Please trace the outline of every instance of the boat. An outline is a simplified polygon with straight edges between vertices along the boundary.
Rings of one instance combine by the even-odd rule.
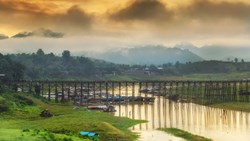
[[[107,109],[107,106],[105,105],[91,105],[87,106],[87,109],[92,110],[102,110]]]

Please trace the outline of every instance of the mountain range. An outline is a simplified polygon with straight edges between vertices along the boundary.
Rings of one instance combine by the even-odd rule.
[[[125,48],[113,51],[109,51],[102,53],[96,54],[89,54],[89,57],[100,59],[111,62],[121,64],[130,64],[149,65],[153,64],[155,65],[159,65],[167,63],[176,63],[177,61],[181,63],[192,62],[202,61],[204,59],[199,56],[193,53],[186,49],[174,48],[168,48],[164,46],[145,46],[143,47]]]
[[[237,57],[239,62],[242,58],[245,61],[250,61],[250,48],[246,46],[237,46],[239,47],[234,46],[212,45],[202,46],[204,47],[198,47],[192,44],[188,43],[181,43],[183,44],[178,44],[173,47],[168,47],[160,45],[155,46],[153,45],[141,46],[139,47],[125,48],[114,50],[109,50],[105,52],[99,53],[88,53],[86,56],[120,64],[127,64],[134,65],[132,64],[145,65],[152,65],[150,64],[159,65],[169,63],[174,63],[178,62],[182,63],[191,62],[196,62],[206,60],[213,60],[230,61],[234,61]]]
[[[184,43],[186,44],[181,44],[174,46],[177,48],[186,49],[194,53],[199,56],[200,56],[206,60],[215,60],[230,61],[234,61],[235,58],[238,58],[238,60],[244,59],[246,61],[250,61],[250,47],[248,46],[235,46],[217,45],[208,45],[200,47],[200,48],[193,45],[189,43]]]

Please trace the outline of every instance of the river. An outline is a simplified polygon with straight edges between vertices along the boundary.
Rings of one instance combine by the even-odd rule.
[[[133,119],[139,119],[148,121],[147,123],[139,124],[131,128],[132,131],[140,133],[141,137],[140,137],[139,141],[157,141],[162,140],[181,141],[182,139],[174,137],[156,129],[159,128],[171,128],[169,127],[177,128],[199,135],[207,137],[212,139],[215,141],[250,141],[250,113],[243,112],[209,107],[192,103],[184,103],[171,101],[163,97],[156,96],[155,102],[150,104],[128,104],[116,105],[116,110],[115,116],[126,117]]]

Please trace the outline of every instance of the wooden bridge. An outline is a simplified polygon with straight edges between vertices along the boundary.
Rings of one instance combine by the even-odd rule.
[[[96,103],[109,102],[153,102],[155,96],[160,96],[165,97],[169,99],[187,102],[192,102],[204,104],[211,103],[228,102],[233,101],[250,102],[250,81],[241,80],[237,81],[30,81],[24,80],[22,81],[16,82],[12,85],[15,85],[17,91],[24,92],[35,93],[48,99],[49,100],[53,100],[56,102],[60,102],[80,101],[80,104],[90,102]]]

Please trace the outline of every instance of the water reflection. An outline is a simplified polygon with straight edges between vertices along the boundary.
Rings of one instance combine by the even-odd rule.
[[[249,123],[250,121],[250,113],[219,109],[204,106],[191,103],[182,103],[170,101],[162,97],[156,97],[154,104],[129,104],[116,106],[117,112],[114,114],[117,116],[124,116],[128,117],[132,119],[141,119],[149,121],[148,123],[139,124],[131,128],[136,131],[154,130],[158,128],[164,128],[173,127],[178,128],[197,134],[212,138],[212,139],[221,141],[222,140],[233,141],[237,140],[246,141],[250,141],[250,133],[249,135],[250,127]]]

